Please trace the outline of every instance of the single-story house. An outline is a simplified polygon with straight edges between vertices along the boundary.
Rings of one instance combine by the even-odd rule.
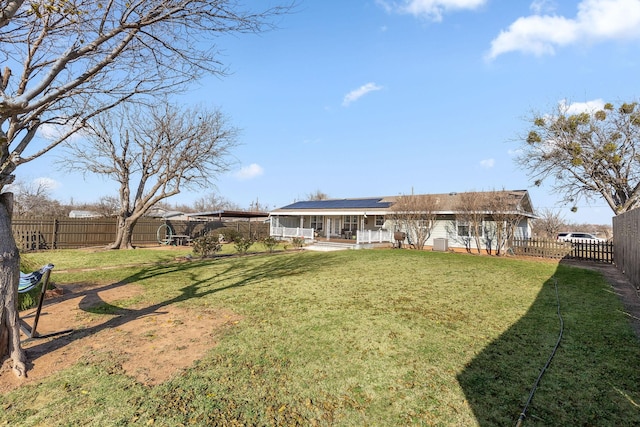
[[[407,222],[399,220],[399,202],[406,203],[407,197],[427,197],[432,201],[429,210],[430,232],[424,246],[433,246],[436,240],[446,239],[447,247],[469,247],[471,241],[475,239],[474,227],[469,223],[470,209],[464,205],[470,200],[487,200],[498,198],[502,201],[500,212],[492,211],[489,207],[498,205],[489,203],[476,208],[475,221],[481,218],[480,237],[484,245],[492,239],[489,235],[499,221],[504,228],[505,218],[515,219],[513,226],[513,238],[529,238],[531,234],[531,220],[535,218],[528,190],[505,191],[453,193],[406,196],[397,196],[299,201],[270,212],[271,236],[288,238],[293,237],[301,237],[308,241],[319,240],[354,240],[358,243],[394,242],[398,232],[405,232],[406,238],[405,243],[411,243],[412,237],[411,227],[407,226]]]
[[[69,218],[99,218],[105,216],[95,211],[83,210],[71,210],[69,213]]]

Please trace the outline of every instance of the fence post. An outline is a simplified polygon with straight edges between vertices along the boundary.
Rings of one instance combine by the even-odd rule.
[[[52,240],[51,238],[52,243],[52,247],[53,249],[57,249],[58,226],[59,223],[57,218],[53,220]]]

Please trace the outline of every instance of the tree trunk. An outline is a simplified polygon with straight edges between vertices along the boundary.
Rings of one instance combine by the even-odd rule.
[[[132,241],[133,229],[137,221],[137,218],[128,217],[126,218],[119,218],[118,224],[116,238],[115,242],[108,247],[111,249],[133,249]]]
[[[26,376],[26,356],[20,344],[20,334],[18,304],[18,292],[20,265],[20,256],[13,235],[11,224],[13,201],[13,193],[2,193],[0,197],[0,360],[4,361],[7,356],[13,360],[13,371],[19,377]]]

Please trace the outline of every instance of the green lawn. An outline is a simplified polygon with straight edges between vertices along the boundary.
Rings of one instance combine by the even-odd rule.
[[[97,283],[134,282],[145,287],[144,299],[150,304],[176,304],[197,314],[213,308],[226,308],[243,317],[204,358],[184,373],[158,386],[145,386],[124,375],[113,360],[82,362],[35,385],[28,385],[0,397],[0,425],[226,425],[278,425],[403,426],[407,425],[514,426],[535,380],[553,348],[560,330],[552,276],[557,278],[565,329],[562,343],[534,397],[522,426],[596,425],[601,426],[640,425],[640,346],[614,293],[598,273],[551,263],[482,256],[389,249],[316,253],[292,252],[174,263],[176,252],[143,250],[102,252],[60,251],[28,255],[30,265],[53,261],[57,270],[120,265],[124,268],[53,274],[58,285],[80,281]]]

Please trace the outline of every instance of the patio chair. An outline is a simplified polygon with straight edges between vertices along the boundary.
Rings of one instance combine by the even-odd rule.
[[[36,338],[43,338],[67,333],[73,331],[71,329],[50,333],[43,335],[39,335],[36,331],[38,323],[49,282],[51,272],[54,267],[54,264],[47,264],[40,269],[27,274],[20,272],[20,277],[18,291],[20,293],[25,293],[35,288],[42,281],[42,287],[40,292],[35,316],[33,326],[29,326],[23,319],[20,319],[20,327],[22,331],[29,339]]]

